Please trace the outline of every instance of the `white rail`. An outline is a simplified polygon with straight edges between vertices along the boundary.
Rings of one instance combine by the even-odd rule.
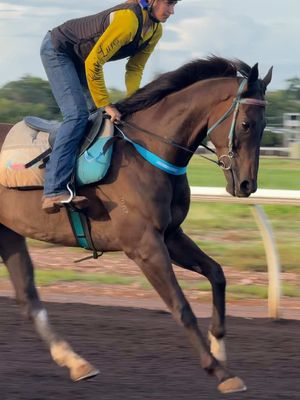
[[[225,189],[216,187],[191,187],[191,201],[237,203],[241,204],[252,205],[252,211],[262,236],[263,241],[266,254],[268,269],[268,309],[270,317],[276,319],[280,317],[281,284],[280,279],[281,268],[279,255],[277,250],[276,243],[272,228],[261,205],[271,204],[284,205],[291,205],[300,206],[300,190],[285,190],[259,189],[248,198],[239,198],[233,197],[227,193]]]

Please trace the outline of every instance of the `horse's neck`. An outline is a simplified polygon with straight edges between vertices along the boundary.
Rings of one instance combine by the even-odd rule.
[[[178,92],[173,93],[149,108],[138,112],[132,116],[131,120],[135,125],[147,130],[163,138],[176,143],[184,147],[195,150],[199,141],[203,140],[207,123],[209,113],[212,106],[220,101],[220,90],[214,90],[214,86],[220,86],[220,78],[208,81],[202,81],[188,87]],[[140,144],[144,144],[148,148],[155,152],[159,151],[159,155],[163,158],[170,160],[170,158],[175,159],[178,152],[183,156],[184,153],[174,146],[167,145],[147,134],[137,130],[131,132],[133,139],[138,140]],[[187,151],[184,155],[189,159],[191,155]]]
[[[178,92],[173,93],[149,108],[136,113],[132,116],[131,121],[137,126],[163,138],[176,143],[181,146],[194,151],[205,137],[209,114],[212,107],[223,99],[224,95],[224,85],[229,85],[228,80],[223,78],[198,82]],[[192,154],[187,151],[181,150],[177,147],[166,144],[150,135],[136,129],[130,132],[132,138],[142,144],[162,158],[177,165],[186,165]]]
[[[221,77],[223,78],[216,78],[200,81],[184,89],[177,94],[181,97],[181,102],[186,105],[186,113],[182,117],[180,130],[176,137],[178,141],[181,138],[183,145],[194,151],[195,151],[201,142],[205,139],[211,115],[214,112],[222,105],[236,94],[236,78]],[[170,95],[170,100],[176,101],[175,95],[173,99]]]

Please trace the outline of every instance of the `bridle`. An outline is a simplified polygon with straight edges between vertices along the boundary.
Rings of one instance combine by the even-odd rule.
[[[236,123],[240,104],[245,104],[258,106],[265,107],[268,101],[258,99],[250,98],[241,98],[244,88],[247,82],[247,79],[243,79],[239,87],[237,94],[232,103],[229,109],[207,130],[207,138],[211,133],[211,132],[229,117],[233,113],[232,121],[228,136],[228,153],[220,156],[216,162],[222,169],[226,170],[230,170],[232,166],[232,160],[235,155],[233,149],[234,136]],[[205,146],[207,148],[215,154],[215,151]],[[230,162],[227,164],[226,159]],[[215,161],[208,158],[211,161],[215,162]]]
[[[245,104],[263,107],[267,106],[267,101],[253,98],[243,98],[241,97],[247,81],[248,80],[244,78],[241,82],[236,95],[230,107],[207,131],[207,138],[211,133],[211,132],[221,124],[233,113],[232,121],[228,136],[228,153],[220,156],[217,161],[200,154],[200,156],[210,161],[215,163],[224,170],[230,170],[232,166],[232,159],[234,158],[235,154],[233,150],[233,146],[235,129],[240,104]],[[171,139],[165,138],[129,122],[121,120],[119,124],[115,126],[121,135],[120,137],[132,143],[135,143],[130,139],[128,138],[120,128],[120,125],[122,125],[134,128],[151,136],[162,142],[170,145],[186,152],[194,154],[194,151],[175,142]],[[217,155],[216,151],[202,143],[200,145],[216,155]]]

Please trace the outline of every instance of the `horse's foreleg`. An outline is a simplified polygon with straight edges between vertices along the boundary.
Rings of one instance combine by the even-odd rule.
[[[39,298],[35,285],[33,264],[29,255],[24,237],[23,237],[0,224],[0,255],[7,267],[15,290],[17,302],[21,305],[23,313],[29,318],[33,320],[36,329],[42,339],[49,347],[52,357],[57,364],[70,368],[71,378],[74,380],[84,379],[88,377],[96,375],[98,371],[84,359],[77,355],[67,343],[59,337],[50,324],[46,309],[43,306]]]
[[[213,310],[212,321],[208,335],[210,343],[210,349],[215,358],[222,363],[226,363],[226,354],[224,338],[225,334],[225,294],[226,280],[221,266],[199,249],[199,247],[179,228],[176,232],[171,235],[166,236],[165,240],[171,260],[175,264],[186,269],[196,272],[203,275],[208,279],[212,286]],[[221,387],[220,391],[235,391],[227,388],[225,389]],[[233,382],[230,380],[230,386]],[[245,387],[242,382],[241,385]]]
[[[212,286],[213,310],[212,321],[209,334],[209,338],[211,342],[211,351],[218,360],[225,362],[226,358],[225,345],[223,339],[225,335],[225,291],[226,283],[224,274],[221,266],[203,252],[199,248],[180,228],[176,232],[171,235],[166,237],[165,241],[172,261],[176,265],[203,275],[208,279]]]
[[[160,234],[156,232],[146,232],[140,239],[140,241],[136,247],[127,253],[140,267],[150,282],[164,301],[172,313],[176,321],[183,326],[193,346],[197,353],[203,368],[208,372],[216,376],[219,382],[219,389],[223,392],[231,392],[244,390],[244,385],[242,381],[235,377],[235,378],[216,360],[210,352],[198,326],[196,318],[178,283],[173,271],[167,248]]]

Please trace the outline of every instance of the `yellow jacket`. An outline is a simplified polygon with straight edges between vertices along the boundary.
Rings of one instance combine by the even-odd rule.
[[[103,34],[102,34],[85,60],[85,68],[88,86],[92,97],[97,107],[104,107],[111,103],[105,84],[103,70],[103,65],[107,62],[117,53],[119,49],[133,40],[138,28],[138,19],[134,12],[130,9],[113,11],[110,15],[110,22]],[[126,66],[125,81],[128,96],[135,92],[139,87],[145,65],[154,48],[162,35],[162,26],[152,23],[148,29],[143,26],[140,45],[154,35],[146,47],[128,59]],[[147,11],[143,9],[143,18],[144,24],[147,16]]]

